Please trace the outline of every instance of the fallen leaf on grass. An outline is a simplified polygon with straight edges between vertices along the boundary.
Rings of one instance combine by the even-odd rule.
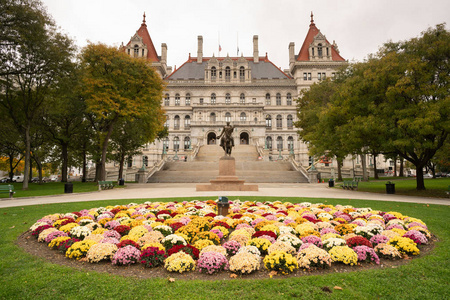
[[[14,226],[10,227],[8,228],[11,229],[15,228],[15,226]]]
[[[334,289],[337,290],[343,290],[343,288],[338,286],[334,286]]]
[[[168,278],[168,280],[170,283],[175,282],[175,279],[173,278]]]
[[[231,273],[230,278],[236,278],[239,276],[236,274],[232,274]]]

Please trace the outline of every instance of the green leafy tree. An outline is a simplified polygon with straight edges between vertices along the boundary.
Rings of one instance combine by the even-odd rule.
[[[81,54],[83,94],[92,125],[96,132],[95,138],[98,149],[101,154],[97,160],[98,170],[97,180],[105,180],[105,166],[107,159],[108,146],[110,139],[117,124],[122,121],[138,119],[153,120],[152,122],[163,124],[164,118],[161,102],[162,93],[164,86],[162,81],[154,70],[142,59],[134,59],[115,48],[99,44],[90,44],[83,49]]]

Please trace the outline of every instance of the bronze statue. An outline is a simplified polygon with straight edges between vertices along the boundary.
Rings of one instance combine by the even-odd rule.
[[[222,133],[216,138],[221,140],[220,141],[220,145],[224,150],[226,155],[232,156],[231,155],[232,147],[234,147],[234,140],[232,136],[233,131],[234,127],[230,125],[230,122],[226,122],[228,123],[224,126]]]

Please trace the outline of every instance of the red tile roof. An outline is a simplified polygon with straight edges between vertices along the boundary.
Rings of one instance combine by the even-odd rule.
[[[145,19],[145,14],[144,12],[143,18],[143,22],[137,32],[139,36],[143,39],[143,43],[147,46],[147,59],[151,61],[152,62],[158,62],[160,61],[157,54],[156,50],[154,46],[151,38],[147,29],[147,27]],[[131,41],[129,42],[128,42],[127,46],[130,45]]]
[[[309,61],[309,47],[310,45],[313,41],[315,36],[320,33],[320,31],[316,26],[313,19],[313,15],[311,12],[311,23],[306,37],[298,55],[297,60],[298,61]],[[340,55],[336,50],[332,44],[331,49],[332,61],[344,61],[346,60],[342,57]],[[329,43],[327,39],[326,42],[330,44],[332,43]]]

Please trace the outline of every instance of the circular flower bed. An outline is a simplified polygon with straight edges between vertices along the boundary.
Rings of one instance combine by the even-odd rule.
[[[67,258],[94,263],[108,262],[114,265],[123,266],[139,263],[148,268],[163,268],[167,271],[182,273],[196,270],[201,273],[210,274],[229,272],[239,275],[247,275],[263,269],[271,273],[291,274],[299,269],[310,270],[329,268],[335,264],[352,266],[365,264],[379,265],[381,259],[399,259],[420,254],[421,247],[429,242],[431,235],[424,221],[395,212],[376,211],[369,208],[355,208],[350,206],[317,204],[310,203],[230,201],[230,213],[226,216],[217,215],[217,202],[212,200],[204,201],[195,200],[190,202],[151,202],[87,209],[79,212],[54,214],[43,217],[30,227],[31,234],[50,248],[62,252]]]

